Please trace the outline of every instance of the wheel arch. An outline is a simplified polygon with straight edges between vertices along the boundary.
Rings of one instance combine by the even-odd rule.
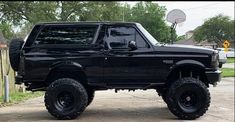
[[[82,83],[83,85],[87,83],[87,78],[82,65],[78,63],[70,61],[61,61],[63,62],[58,62],[54,64],[52,64],[48,74],[44,81],[45,81],[47,85],[48,85],[55,80],[61,78],[65,77],[74,79]]]
[[[193,65],[198,66],[202,68],[205,68],[205,65],[202,63],[198,61],[194,60],[182,60],[177,62],[176,62],[174,66],[171,68],[173,69],[179,66],[189,65]]]
[[[205,75],[205,67],[206,69],[205,65],[198,61],[192,60],[183,60],[179,61],[172,66],[169,73],[168,74],[167,79],[168,81],[166,82],[172,82],[173,78],[175,81],[178,76],[176,75],[180,75],[178,73],[183,70],[184,71],[191,71],[197,73],[196,75],[200,76],[200,80],[202,80],[208,87],[209,85],[208,81]]]

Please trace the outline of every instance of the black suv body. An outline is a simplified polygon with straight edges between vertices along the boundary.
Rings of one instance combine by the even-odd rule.
[[[218,52],[214,50],[193,46],[160,44],[138,23],[106,22],[73,22],[68,23],[40,23],[36,25],[26,39],[24,43],[18,39],[12,41],[10,48],[10,55],[12,68],[17,72],[16,81],[17,85],[23,83],[27,86],[27,90],[37,91],[38,90],[46,90],[45,98],[46,106],[49,112],[54,116],[60,119],[72,119],[77,117],[93,99],[95,90],[116,89],[116,90],[125,89],[131,90],[140,89],[156,89],[158,93],[162,96],[172,113],[181,118],[186,119],[194,119],[204,114],[209,106],[210,98],[208,90],[209,84],[215,85],[221,78],[221,71],[219,71]],[[180,99],[186,100],[182,105],[174,101],[180,101]],[[198,92],[193,86],[198,86]],[[70,91],[74,89],[76,94]],[[78,104],[76,100],[80,101]],[[57,92],[57,94],[51,92]],[[201,99],[199,96],[203,96]]]

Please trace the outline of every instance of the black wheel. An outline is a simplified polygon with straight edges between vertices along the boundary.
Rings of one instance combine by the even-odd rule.
[[[86,90],[83,86],[83,85],[76,81],[72,79],[67,78],[63,78],[55,81],[49,86],[45,94],[45,105],[49,113],[55,117],[59,119],[74,119],[78,117],[85,109],[87,105],[88,99],[87,100],[88,96]]]
[[[20,59],[20,51],[24,42],[23,39],[14,39],[10,42],[9,51],[9,57],[11,66],[13,70],[18,71]]]
[[[157,90],[159,97],[160,95],[165,103],[168,102],[166,100],[167,92],[167,88],[158,88]]]
[[[88,97],[88,101],[87,106],[89,106],[91,104],[93,100],[95,95],[95,91],[93,90],[87,90]]]
[[[209,106],[210,106],[210,94],[205,84],[199,80],[190,77],[188,78],[183,78],[175,82],[170,86],[166,99],[169,110],[175,115],[181,119],[183,119],[190,120],[195,119],[201,116],[207,111]]]
[[[167,103],[166,96],[166,92],[165,94],[161,94],[163,95],[161,96],[164,102]]]
[[[222,68],[222,65],[224,64],[220,63],[219,64],[219,68]]]

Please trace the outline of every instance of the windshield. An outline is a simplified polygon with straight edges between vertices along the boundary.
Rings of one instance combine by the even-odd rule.
[[[137,23],[137,26],[140,30],[146,37],[153,45],[159,45],[160,43],[147,31],[142,25]]]

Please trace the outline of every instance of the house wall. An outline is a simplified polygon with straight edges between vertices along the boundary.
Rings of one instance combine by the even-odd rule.
[[[185,35],[186,39],[188,39],[192,37],[193,36],[193,32],[187,32]]]

